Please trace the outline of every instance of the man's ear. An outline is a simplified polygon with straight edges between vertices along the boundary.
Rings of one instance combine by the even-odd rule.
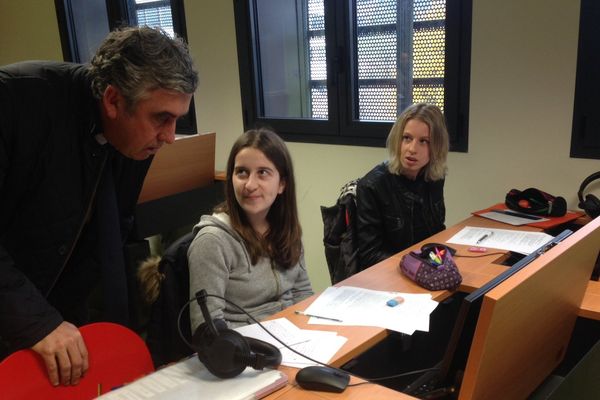
[[[107,116],[112,119],[116,118],[121,107],[121,110],[124,106],[124,99],[119,90],[114,86],[109,84],[106,88],[103,94],[102,99],[102,103],[105,110]]]

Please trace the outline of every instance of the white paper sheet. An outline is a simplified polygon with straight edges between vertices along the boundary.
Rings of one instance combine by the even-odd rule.
[[[437,307],[438,303],[432,300],[430,293],[420,294],[415,294],[395,292],[378,291],[348,286],[329,287],[304,311],[309,314],[323,316],[334,316],[343,322],[338,322],[314,318],[309,319],[309,323],[325,325],[342,325],[375,326],[409,334],[413,334],[415,330],[429,331],[429,317],[432,311]],[[399,296],[405,300],[395,307],[388,306],[386,301]]]
[[[533,223],[541,222],[550,220],[547,218],[535,217],[536,219],[534,220],[530,218],[525,218],[514,215],[507,214],[502,211],[495,211],[491,210],[491,211],[484,213],[478,214],[479,216],[490,219],[516,226],[525,225]]]
[[[285,385],[288,380],[286,375],[277,370],[266,369],[262,371],[258,371],[249,367],[236,377],[228,379],[221,379],[214,376],[202,365],[195,355],[176,364],[166,367],[127,385],[99,397],[104,400],[113,400],[180,399],[197,399],[228,400],[256,398],[255,394],[259,393],[263,395],[270,393]]]
[[[286,344],[295,350],[311,358],[324,363],[328,363],[335,354],[343,345],[348,339],[331,331],[307,330],[303,330],[299,328],[286,318],[278,318],[278,319],[262,322],[262,325]],[[253,324],[236,328],[235,330],[247,337],[251,337],[265,341],[280,349],[282,356],[282,364],[288,366],[301,368],[310,365],[318,365],[318,364],[299,355],[288,349],[282,344],[267,333],[257,324]]]
[[[514,230],[496,229],[466,226],[447,241],[449,243],[475,246],[481,246],[512,251],[527,255],[534,251],[552,239],[552,236],[541,232],[534,232]]]

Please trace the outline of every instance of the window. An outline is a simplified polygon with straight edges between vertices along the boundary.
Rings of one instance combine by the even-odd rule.
[[[451,150],[467,151],[467,136],[471,19],[471,0],[234,0],[236,21],[244,122],[246,128],[263,125],[271,126],[287,140],[310,142],[381,146],[397,116],[409,105],[416,102],[428,102],[438,105],[445,113],[451,137]]]
[[[187,40],[183,4],[183,0],[54,0],[58,19],[64,59],[67,61],[83,63],[90,61],[99,45],[110,31],[122,26],[142,26],[159,27],[172,36],[176,34]],[[177,121],[177,133],[196,133],[195,106],[192,98],[189,113]]]
[[[600,107],[600,102],[598,95],[600,88],[600,76],[598,72],[600,68],[600,26],[597,22],[600,18],[600,4],[595,0],[582,0],[580,10],[579,43],[578,50],[577,69],[570,156],[578,158],[600,159],[600,116],[597,111]]]

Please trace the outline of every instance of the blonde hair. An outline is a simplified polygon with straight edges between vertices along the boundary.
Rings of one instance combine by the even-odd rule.
[[[137,277],[140,283],[140,289],[143,299],[149,304],[153,304],[159,296],[161,285],[165,278],[165,274],[161,273],[159,267],[161,257],[156,256],[152,256],[141,262],[137,271]]]
[[[418,103],[410,106],[402,112],[391,129],[386,142],[386,146],[389,156],[389,163],[388,168],[391,173],[400,175],[403,171],[399,152],[405,127],[409,120],[416,119],[428,125],[430,133],[429,160],[428,164],[424,168],[424,179],[427,181],[433,181],[442,179],[446,175],[447,169],[446,162],[449,149],[449,138],[443,114],[437,106],[430,104],[422,103]]]

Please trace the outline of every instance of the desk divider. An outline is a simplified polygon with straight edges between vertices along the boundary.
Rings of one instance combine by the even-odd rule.
[[[526,398],[563,360],[600,246],[600,218],[597,218],[491,291],[485,296],[470,351],[464,378],[458,399],[491,399]]]

